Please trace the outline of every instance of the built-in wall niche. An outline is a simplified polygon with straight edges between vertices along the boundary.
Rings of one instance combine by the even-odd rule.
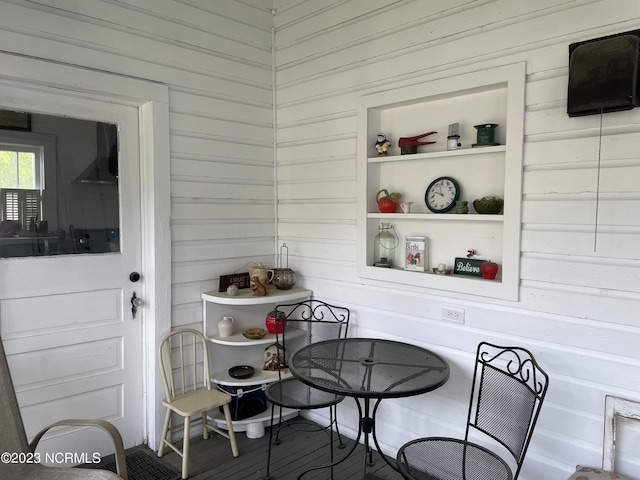
[[[364,279],[376,282],[388,282],[512,300],[517,300],[519,284],[520,225],[525,70],[524,64],[515,64],[432,81],[365,96],[360,99],[358,135],[358,273]],[[470,208],[469,214],[433,213],[425,206],[425,192],[432,180],[445,176],[453,177],[461,187],[460,200],[466,200]],[[464,257],[469,250],[476,250],[479,258],[499,263],[500,269],[495,281],[459,275],[435,275],[431,269],[444,263],[452,269],[455,257]],[[382,222],[392,223],[400,241],[391,268],[374,267],[375,237]],[[427,236],[427,269],[424,273],[405,270],[404,239],[408,236]],[[375,196],[380,189],[401,193],[401,202],[412,202],[411,213],[379,213]],[[485,196],[495,196],[504,199],[504,210],[498,215],[480,215],[473,210],[472,201]],[[401,155],[397,146],[398,138],[418,135],[430,131],[438,132],[421,140],[437,142],[432,145],[419,146],[417,154]],[[494,133],[496,146],[476,146],[479,132],[474,126],[488,123],[499,124]],[[448,124],[460,124],[460,149],[447,150]],[[383,132],[391,143],[388,156],[378,156],[375,144],[379,132]]]

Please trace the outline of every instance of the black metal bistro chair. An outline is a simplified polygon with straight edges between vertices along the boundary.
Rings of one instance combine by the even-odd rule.
[[[269,384],[265,392],[267,398],[271,404],[270,438],[265,479],[270,479],[272,444],[279,444],[280,431],[286,427],[301,428],[298,423],[294,425],[283,423],[283,408],[306,410],[329,408],[329,424],[320,428],[328,433],[330,444],[330,461],[333,462],[333,429],[335,428],[340,448],[344,447],[338,428],[336,414],[338,405],[345,397],[319,390],[309,386],[292,376],[287,376],[288,359],[300,348],[310,343],[325,340],[343,338],[347,336],[350,313],[348,308],[335,306],[318,300],[307,300],[300,303],[276,305],[275,312],[283,312],[276,319],[276,343],[284,353],[284,368],[278,368],[279,380]],[[276,408],[278,412],[278,418],[276,423]],[[333,468],[331,468],[331,478],[333,478]],[[315,423],[313,429],[318,429]]]
[[[409,442],[400,448],[397,455],[397,466],[403,477],[409,480],[514,480],[518,477],[548,386],[548,376],[539,366],[529,351],[518,347],[503,347],[483,342],[478,345],[467,423],[464,440],[444,437],[421,438]],[[470,441],[471,437],[482,441],[483,445]],[[490,451],[485,440],[492,446]]]

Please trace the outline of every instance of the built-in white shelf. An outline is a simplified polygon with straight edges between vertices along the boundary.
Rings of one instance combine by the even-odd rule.
[[[379,163],[402,162],[406,162],[420,160],[427,160],[431,159],[438,160],[446,158],[457,157],[469,155],[477,156],[506,151],[506,145],[498,145],[498,146],[462,148],[456,150],[427,152],[420,153],[409,155],[393,155],[370,157],[368,159],[368,163]]]
[[[271,286],[269,296],[253,296],[252,289],[240,289],[237,295],[232,296],[224,292],[207,292],[201,294],[203,305],[203,331],[209,343],[209,358],[212,372],[211,379],[215,384],[237,388],[264,386],[279,379],[277,373],[262,373],[265,348],[276,342],[276,335],[269,333],[259,339],[248,339],[241,333],[250,328],[266,328],[265,321],[267,314],[279,304],[295,303],[311,298],[312,292],[306,289],[295,287],[289,290],[280,290]],[[271,410],[269,405],[266,411],[246,419],[233,421],[235,431],[246,431],[249,424],[270,421]],[[234,333],[228,337],[219,337],[217,324],[225,315],[234,317]],[[242,379],[232,378],[228,373],[229,368],[240,365],[251,365],[254,369],[254,374],[248,378]],[[213,412],[209,415],[219,428],[227,428],[222,415]],[[304,336],[304,330],[289,326],[287,332],[287,336]],[[286,409],[284,413],[286,419],[298,414],[296,410]]]
[[[519,293],[525,81],[526,68],[524,62],[435,80],[363,96],[358,105],[358,217],[357,262],[358,275],[366,281],[394,283],[516,301]],[[460,199],[468,202],[469,214],[456,214],[454,209],[442,214],[430,213],[424,201],[425,190],[432,181],[443,176],[452,177],[459,183],[462,191]],[[497,278],[492,280],[460,275],[434,275],[430,269],[442,263],[453,269],[454,258],[464,258],[470,249],[478,251],[475,258],[497,262],[500,267]],[[374,267],[374,239],[382,222],[391,223],[400,240],[393,263],[397,268]],[[404,236],[423,236],[427,238],[427,272],[404,271]],[[379,213],[375,196],[382,189],[402,194],[400,202],[413,202],[410,213]],[[475,214],[472,201],[485,196],[496,196],[504,199],[503,213],[497,215]],[[438,132],[420,140],[437,142],[431,145],[419,146],[416,154],[401,155],[397,145],[399,137],[419,135],[428,131]],[[474,125],[497,124],[495,146],[472,146],[478,139]],[[448,124],[460,123],[462,148],[446,151]],[[377,156],[375,145],[378,132],[383,132],[391,143],[388,155]]]
[[[267,296],[253,296],[253,291],[248,288],[238,290],[238,294],[233,296],[225,292],[212,292],[202,293],[202,297],[203,301],[209,302],[222,305],[259,305],[281,303],[292,301],[297,301],[310,294],[310,291],[298,287],[294,287],[288,290],[278,290],[274,286],[270,286],[270,294]]]
[[[394,220],[409,221],[431,221],[435,222],[439,221],[454,222],[503,222],[504,216],[500,214],[493,215],[485,214],[454,214],[416,213],[402,214],[404,213],[368,213],[366,218],[383,220],[386,222]]]

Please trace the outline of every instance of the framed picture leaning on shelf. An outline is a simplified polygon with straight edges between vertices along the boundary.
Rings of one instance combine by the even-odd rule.
[[[420,271],[425,271],[427,267],[427,238],[420,236],[413,236],[409,237],[405,237],[405,270]]]
[[[278,374],[279,370],[282,373],[286,373],[286,366],[285,362],[284,349],[282,345],[278,343],[274,343],[265,348],[264,355],[263,373],[269,373]]]

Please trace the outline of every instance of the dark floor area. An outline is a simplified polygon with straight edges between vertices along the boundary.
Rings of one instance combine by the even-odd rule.
[[[263,478],[266,468],[269,434],[268,427],[264,437],[257,439],[248,439],[244,431],[235,433],[240,454],[236,459],[232,456],[229,441],[217,434],[212,434],[208,440],[203,440],[202,437],[191,439],[190,470],[189,478],[195,480],[254,480]],[[326,462],[329,458],[328,436],[323,432],[305,432],[287,428],[282,431],[280,444],[273,447],[271,474],[272,480],[295,480],[301,472],[309,468]],[[357,480],[362,478],[363,454],[362,445],[358,445],[350,457],[334,469],[334,480]],[[387,465],[378,453],[373,453],[374,466],[367,466],[367,472],[387,480],[400,480],[401,476]],[[331,478],[329,468],[307,473],[302,480],[318,480]],[[161,459],[179,471],[181,458],[170,450]],[[334,448],[335,459],[342,458],[353,445],[353,441],[345,438],[346,449]],[[300,422],[299,417],[289,422],[296,424]]]

